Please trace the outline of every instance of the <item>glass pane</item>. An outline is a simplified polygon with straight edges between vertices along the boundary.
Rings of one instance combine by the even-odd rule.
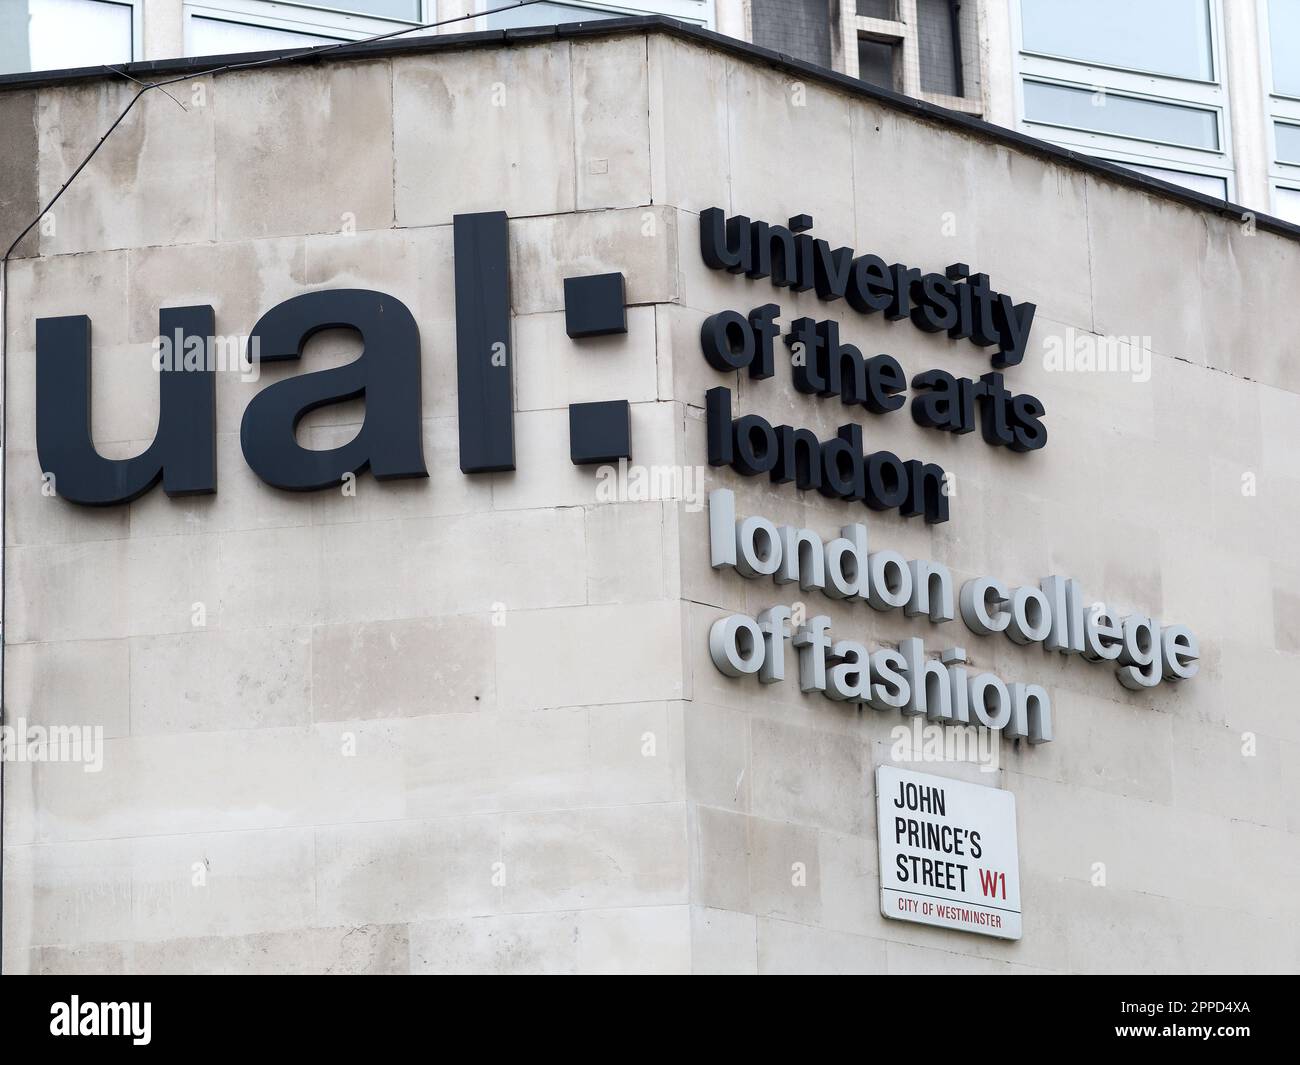
[[[921,88],[925,91],[960,96],[961,90],[955,47],[953,9],[950,0],[916,0],[919,63]]]
[[[284,49],[334,43],[339,39],[267,27],[193,16],[186,20],[186,54],[190,56],[218,55],[254,51]]]
[[[320,0],[321,6],[346,11],[416,22],[420,22],[419,0]],[[498,2],[489,6],[499,6]]]
[[[1274,91],[1293,96],[1300,96],[1300,0],[1269,0],[1268,12]]]
[[[896,85],[894,70],[895,47],[889,43],[861,37],[858,42],[859,74],[860,80],[887,89],[894,90]]]
[[[486,24],[488,29],[499,29],[526,26],[539,26],[627,17],[626,13],[558,3],[542,2],[515,9],[507,9],[486,16]],[[493,0],[488,6],[500,6],[500,0]]]
[[[890,20],[897,20],[896,0],[856,0],[856,12],[858,16]]]
[[[1276,216],[1284,220],[1300,225],[1300,190],[1296,189],[1277,187],[1274,191],[1274,212]]]
[[[1122,136],[1218,150],[1217,118],[1213,111],[1040,82],[1026,81],[1024,85],[1025,119]]]
[[[1227,182],[1225,178],[1142,165],[1116,160],[1111,160],[1122,166],[1170,183],[1213,197],[1227,200]]]
[[[1275,122],[1275,137],[1277,149],[1277,160],[1280,162],[1300,164],[1300,125],[1294,125],[1286,123]]]
[[[98,0],[0,0],[0,70],[6,73],[126,63],[133,59],[132,9],[129,5]]]
[[[1214,78],[1208,0],[1056,0],[1021,0],[1023,46],[1026,50],[1105,65],[1208,81]]]

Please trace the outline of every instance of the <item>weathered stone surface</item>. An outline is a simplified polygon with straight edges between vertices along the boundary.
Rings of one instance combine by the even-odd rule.
[[[103,765],[5,765],[4,968],[31,972],[813,972],[1294,971],[1300,954],[1300,903],[1280,886],[1300,878],[1300,743],[1293,678],[1299,664],[1300,376],[1294,356],[1300,245],[1096,176],[656,31],[509,44],[219,77],[187,113],[156,92],[60,205],[52,232],[25,241],[9,268],[4,632],[6,719],[103,728]],[[156,432],[158,392],[150,357],[160,307],[212,303],[221,335],[244,335],[270,306],[308,290],[371,287],[403,301],[420,324],[424,479],[381,482],[370,475],[308,497],[267,487],[243,462],[239,419],[258,390],[298,373],[340,367],[361,353],[357,337],[332,329],[310,340],[300,365],[267,365],[259,382],[218,375],[218,494],[170,500],[158,486],[129,506],[91,511],[44,493],[34,425],[36,318],[85,313],[93,319],[91,431],[106,458],[141,452]],[[715,619],[780,603],[830,616],[834,634],[892,647],[908,636],[966,649],[974,667],[1048,687],[1057,717],[1054,743],[997,747],[996,773],[969,759],[920,768],[1016,794],[1025,934],[1017,944],[887,920],[880,915],[874,768],[893,759],[901,717],[718,673],[706,646]],[[1008,387],[1043,399],[1049,446],[1025,455],[795,391],[781,341],[772,380],[713,370],[701,356],[700,327],[709,314],[779,303],[783,327],[800,315],[837,321],[843,341],[896,356],[909,376],[935,366],[972,378],[990,370],[986,349],[703,266],[698,214],[710,205],[774,222],[809,212],[816,236],[932,271],[964,261],[1039,310],[1024,363],[1006,371]],[[874,546],[948,563],[957,582],[988,573],[1018,584],[1065,572],[1105,601],[1193,627],[1202,649],[1198,678],[1133,694],[1105,666],[710,567],[705,492],[734,490],[738,516],[760,515],[833,537],[849,522],[866,522]],[[814,429],[823,439],[853,420],[872,447],[941,463],[952,475],[951,522],[934,526],[707,464],[704,392],[730,387],[736,412]],[[460,473],[452,216],[483,209],[509,213],[516,470]],[[130,88],[112,79],[0,94],[0,234],[49,194]],[[570,462],[568,405],[620,398],[630,402],[632,467],[600,470]],[[564,333],[564,278],[614,270],[626,276],[628,334],[574,342]],[[1050,348],[1149,335],[1149,375],[1054,368]],[[363,399],[317,408],[297,428],[303,447],[341,447],[363,426]],[[688,474],[691,494],[637,493],[635,470]]]

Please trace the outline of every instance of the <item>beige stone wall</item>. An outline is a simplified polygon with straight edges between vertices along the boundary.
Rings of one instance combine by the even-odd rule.
[[[1295,970],[1300,962],[1294,689],[1284,679],[1300,654],[1300,569],[1291,532],[1299,515],[1300,375],[1288,355],[1300,319],[1300,245],[975,137],[661,33],[627,34],[223,75],[174,101],[152,93],[56,208],[54,230],[9,267],[6,693],[9,719],[104,725],[108,740],[101,774],[72,765],[5,766],[5,971],[530,971]],[[738,509],[830,532],[866,519],[876,544],[1020,583],[1065,571],[1096,596],[1194,628],[1205,658],[1196,680],[1134,695],[1106,668],[960,632],[976,663],[1053,692],[1057,742],[1003,751],[1001,771],[920,766],[1012,789],[1018,800],[1025,937],[1017,944],[886,921],[879,913],[873,775],[901,718],[721,676],[707,658],[706,633],[715,617],[781,602],[782,589],[708,568],[706,513],[673,501],[598,503],[595,472],[568,462],[567,404],[627,397],[638,465],[704,465],[703,390],[730,383],[738,409],[832,433],[844,408],[794,393],[786,369],[758,385],[715,373],[699,355],[698,326],[709,312],[780,302],[783,317],[841,317],[845,341],[895,355],[909,373],[936,366],[975,377],[988,367],[979,350],[704,268],[698,252],[698,211],[712,205],[774,221],[807,211],[819,236],[931,270],[965,260],[1038,310],[1029,356],[1007,383],[1046,402],[1048,448],[1020,456],[916,427],[905,414],[863,417],[868,444],[942,463],[958,479],[950,523],[935,527],[710,469],[706,486],[735,488]],[[34,425],[34,319],[76,312],[93,317],[94,438],[106,456],[134,454],[153,436],[158,408],[149,357],[159,306],[212,303],[218,332],[243,334],[276,302],[319,286],[380,288],[406,302],[422,329],[426,481],[382,484],[363,474],[356,496],[280,494],[259,482],[239,454],[238,419],[257,388],[295,369],[267,367],[259,384],[219,377],[219,493],[170,501],[158,488],[129,506],[92,512],[42,495]],[[490,208],[510,213],[518,472],[468,477],[457,470],[451,215]],[[0,171],[26,197],[49,197],[127,99],[129,88],[105,81],[33,92],[26,107],[39,149],[37,166]],[[1041,343],[1063,329],[1152,336],[1153,380],[1045,372]],[[576,345],[563,334],[562,278],[615,269],[628,277],[629,335]],[[956,628],[819,602],[839,633],[879,644],[918,634],[934,649]],[[313,414],[304,439],[332,447],[360,424],[360,403]],[[304,370],[352,356],[348,340],[324,335],[309,345]],[[1257,734],[1257,756],[1242,758],[1242,733]],[[1107,887],[1091,886],[1093,863],[1107,864]],[[791,886],[792,862],[808,866],[807,885]]]
[[[1025,456],[917,427],[905,413],[864,417],[867,445],[940,462],[957,479],[949,523],[933,527],[839,502],[719,471],[710,482],[737,490],[737,512],[804,524],[828,538],[864,512],[875,544],[948,563],[958,580],[990,572],[1016,584],[1067,572],[1098,599],[1192,626],[1204,651],[1199,677],[1138,695],[1122,687],[1108,668],[917,619],[836,604],[814,593],[808,611],[830,614],[836,634],[878,645],[916,634],[933,650],[959,642],[979,665],[1007,678],[1043,682],[1053,694],[1057,741],[1033,748],[1003,746],[997,784],[1017,794],[1025,934],[1018,944],[887,921],[879,915],[872,770],[887,757],[899,715],[852,710],[787,685],[725,679],[707,658],[707,628],[722,611],[755,612],[782,600],[783,588],[708,570],[706,516],[683,518],[683,594],[689,605],[690,684],[686,723],[696,967],[966,971],[1291,970],[1299,966],[1294,884],[1300,865],[1295,806],[1298,746],[1288,674],[1296,666],[1299,572],[1293,532],[1300,502],[1294,462],[1300,382],[1290,356],[1299,308],[1285,293],[1300,281],[1300,246],[1096,177],[808,84],[803,108],[788,76],[695,49],[655,41],[651,54],[676,70],[664,114],[713,123],[693,142],[726,144],[729,169],[721,174],[668,154],[667,200],[687,213],[715,203],[770,221],[811,212],[819,235],[929,270],[960,260],[990,274],[995,288],[1039,305],[1028,358],[1007,373],[1008,387],[1038,395],[1048,407],[1049,445]],[[683,240],[681,305],[672,309],[679,396],[693,404],[708,385],[727,383],[738,393],[737,411],[816,429],[824,440],[846,417],[841,403],[796,394],[783,367],[771,381],[727,380],[705,365],[692,341],[704,314],[776,300],[786,321],[804,315],[841,320],[841,336],[869,353],[891,352],[910,374],[935,366],[973,377],[989,369],[977,348],[817,301],[707,270]],[[1041,346],[1070,326],[1080,333],[1149,335],[1155,354],[1149,383],[1118,374],[1046,373]],[[805,888],[790,887],[790,863],[803,860],[819,879]],[[704,454],[703,424],[692,416],[687,451]],[[913,767],[990,783],[990,774],[925,765]],[[1244,732],[1257,734],[1257,756],[1241,757]],[[1095,862],[1106,863],[1107,887],[1091,886]],[[1242,497],[1242,474],[1255,474],[1258,495]]]

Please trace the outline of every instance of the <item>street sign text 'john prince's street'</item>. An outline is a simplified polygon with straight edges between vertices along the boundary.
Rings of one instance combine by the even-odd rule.
[[[881,912],[886,917],[1009,939],[1021,939],[1022,929],[1015,796],[1009,791],[911,771],[881,764],[876,770]]]

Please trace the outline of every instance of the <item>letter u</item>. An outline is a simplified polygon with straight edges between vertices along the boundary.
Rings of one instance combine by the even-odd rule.
[[[728,219],[723,209],[714,207],[703,210],[700,216],[701,255],[707,266],[713,269],[725,269],[734,274],[748,271],[752,264],[750,219],[746,216],[735,216]]]
[[[199,369],[185,370],[182,358],[174,357],[159,373],[159,424],[151,446],[135,458],[108,460],[96,452],[91,431],[91,322],[88,316],[78,315],[36,320],[36,427],[38,456],[43,472],[53,475],[55,494],[74,503],[102,506],[131,502],[161,481],[168,496],[215,493],[216,485],[215,375],[207,357]],[[160,335],[201,338],[206,355],[213,333],[213,308],[207,305],[159,310]]]

